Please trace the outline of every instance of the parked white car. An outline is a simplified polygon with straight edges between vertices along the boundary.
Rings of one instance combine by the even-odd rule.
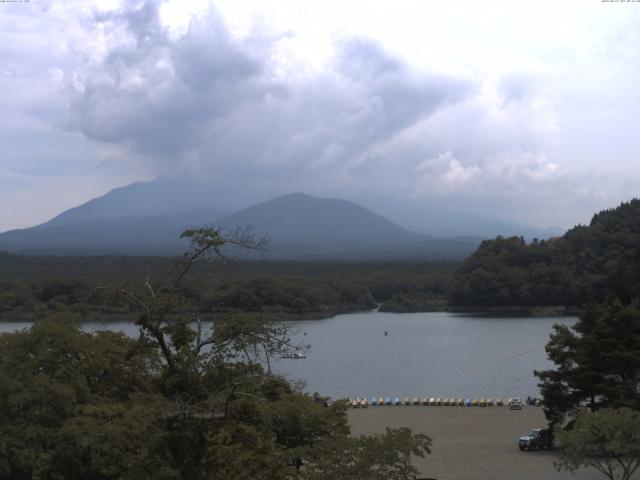
[[[509,405],[509,406],[511,410],[521,410],[523,406],[522,401],[520,398],[514,398],[510,400]]]

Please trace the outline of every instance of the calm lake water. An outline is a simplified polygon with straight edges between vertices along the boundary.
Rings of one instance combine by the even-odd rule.
[[[544,351],[553,323],[573,324],[578,319],[571,317],[517,318],[473,316],[462,316],[443,312],[402,314],[374,312],[341,315],[328,319],[287,322],[296,344],[309,344],[306,359],[277,359],[272,367],[293,381],[304,381],[308,392],[316,391],[334,398],[371,396],[488,397],[540,396],[532,370],[550,367]],[[90,322],[83,326],[90,331],[108,328],[136,335],[136,326],[126,323],[109,324]],[[28,327],[28,323],[0,323],[0,331],[12,331]]]

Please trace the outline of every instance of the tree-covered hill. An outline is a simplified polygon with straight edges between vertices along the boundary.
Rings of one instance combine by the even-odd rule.
[[[570,230],[563,237],[528,243],[521,237],[499,238],[483,242],[477,251],[462,264],[455,274],[450,287],[449,300],[452,307],[526,307],[559,305],[568,306],[580,306],[591,302],[602,301],[608,294],[615,294],[624,300],[632,297],[640,291],[640,199],[634,199],[617,207],[595,214],[588,226],[579,225]]]

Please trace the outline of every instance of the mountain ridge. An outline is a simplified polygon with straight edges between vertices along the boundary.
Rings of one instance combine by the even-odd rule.
[[[333,258],[341,259],[448,258],[461,258],[471,253],[480,242],[481,238],[441,239],[416,233],[402,227],[382,216],[351,201],[332,198],[320,198],[298,192],[284,195],[260,202],[227,215],[212,207],[202,207],[179,213],[175,211],[192,205],[199,192],[186,198],[180,205],[172,205],[172,213],[159,214],[162,205],[171,202],[171,197],[164,198],[160,204],[154,204],[154,194],[140,205],[135,204],[135,198],[151,186],[139,182],[128,189],[116,189],[103,196],[64,212],[49,221],[34,227],[6,232],[0,235],[0,248],[12,252],[38,254],[149,254],[172,255],[180,253],[188,247],[187,241],[179,238],[182,231],[196,226],[207,225],[229,231],[239,227],[251,227],[256,236],[267,236],[270,240],[270,248],[262,257],[278,259]]]

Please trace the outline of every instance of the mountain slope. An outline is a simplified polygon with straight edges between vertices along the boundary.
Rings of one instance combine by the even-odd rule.
[[[89,221],[67,224],[42,225],[31,228],[6,232],[0,235],[0,249],[16,252],[39,254],[44,253],[75,254],[117,253],[140,254],[175,254],[183,250],[188,246],[187,242],[179,238],[181,233],[187,228],[210,223],[220,215],[216,209],[201,208],[184,214],[147,217],[132,217],[113,218],[97,221]]]
[[[278,197],[255,205],[223,218],[216,222],[216,225],[231,228],[240,225],[249,225],[260,235],[267,234],[272,240],[298,242],[325,243],[334,241],[343,242],[362,242],[376,244],[388,243],[392,244],[423,239],[424,236],[411,232],[376,214],[354,203],[343,200],[318,198],[298,193]]]
[[[510,306],[525,307],[558,305],[575,306],[604,300],[608,294],[614,294],[623,299],[629,299],[640,290],[640,199],[635,199],[616,208],[595,214],[589,226],[576,226],[561,237],[528,244],[518,237],[502,238],[483,242],[479,249],[467,259],[455,275],[450,290],[451,303],[458,307],[503,307]]]
[[[106,194],[63,212],[39,227],[51,227],[65,225],[73,225],[127,217],[148,217],[171,216],[182,214],[204,208],[210,209],[208,213],[213,215],[210,220],[221,217],[224,213],[216,207],[210,187],[186,179],[176,179],[160,178],[149,182],[138,182],[122,187],[113,189]]]
[[[205,190],[190,182],[157,180],[152,182],[116,189],[106,195],[64,212],[45,224],[30,228],[0,233],[0,249],[24,253],[89,254],[102,253],[149,254],[179,254],[186,248],[187,243],[179,238],[180,233],[190,227],[206,224],[232,231],[239,227],[250,227],[257,236],[268,236],[271,248],[262,255],[268,258],[311,259],[315,258],[356,259],[463,258],[476,248],[481,239],[475,238],[442,239],[414,233],[365,208],[346,200],[317,198],[299,193],[281,196],[252,206],[225,217],[215,208],[201,206],[211,202]],[[201,207],[191,210],[185,210],[192,206]]]

